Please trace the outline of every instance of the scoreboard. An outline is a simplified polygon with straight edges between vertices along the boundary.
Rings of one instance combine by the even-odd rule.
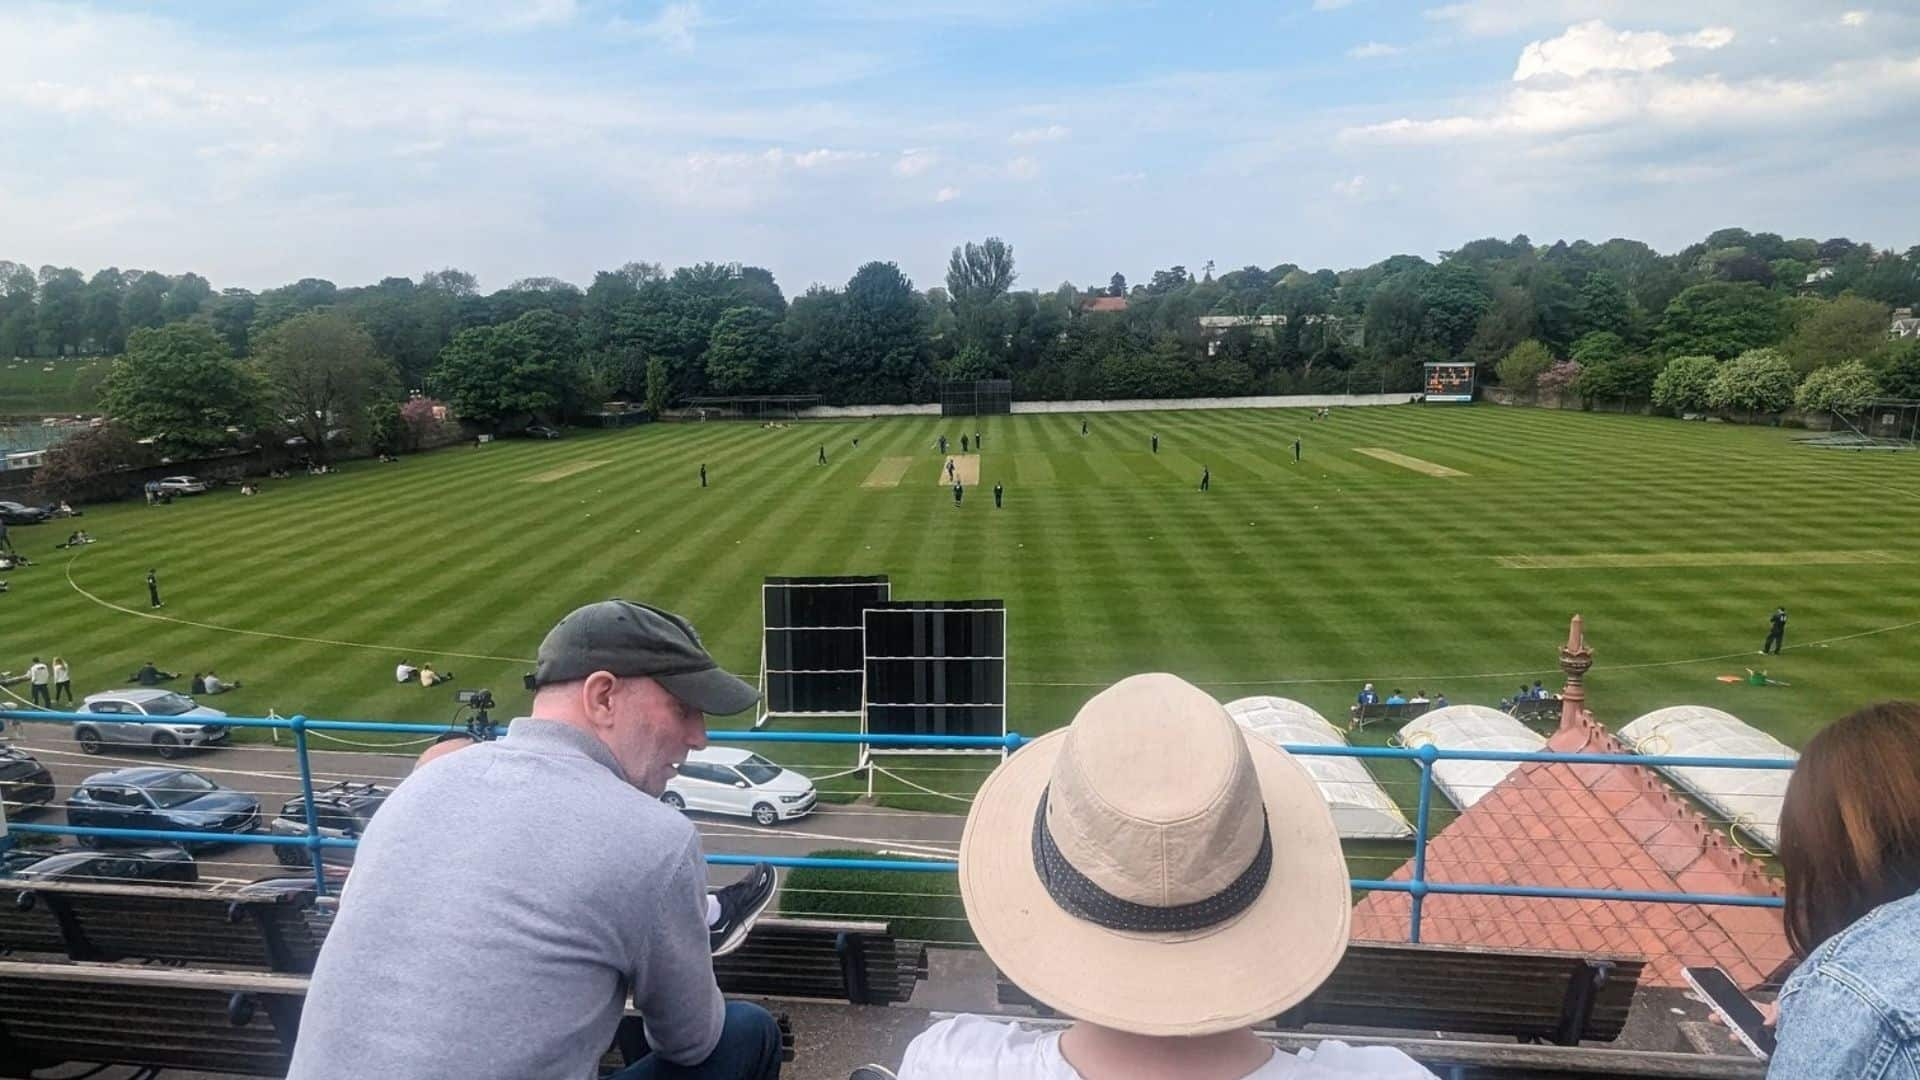
[[[1424,365],[1425,383],[1425,400],[1429,402],[1471,402],[1474,397],[1476,364],[1469,362],[1429,362]]]

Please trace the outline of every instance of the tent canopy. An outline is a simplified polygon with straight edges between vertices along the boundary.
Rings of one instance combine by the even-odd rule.
[[[1396,803],[1388,796],[1359,758],[1303,755],[1295,758],[1314,778],[1331,809],[1337,830],[1343,839],[1391,839],[1412,836],[1413,829]],[[1290,699],[1262,696],[1240,699],[1225,706],[1245,730],[1276,745],[1346,746],[1345,736],[1311,707]]]
[[[1684,705],[1659,709],[1640,717],[1619,730],[1619,738],[1638,753],[1654,756],[1797,759],[1797,754],[1785,744],[1724,711],[1704,706]],[[1691,766],[1659,766],[1660,771],[1685,790],[1771,850],[1777,846],[1782,805],[1791,774],[1788,770]]]
[[[1411,749],[1430,744],[1442,750],[1467,750],[1536,752],[1544,748],[1547,740],[1513,717],[1489,706],[1463,704],[1430,711],[1404,725],[1398,733],[1402,742]],[[1462,811],[1472,806],[1520,766],[1518,761],[1438,761],[1433,766],[1434,782],[1446,797]]]

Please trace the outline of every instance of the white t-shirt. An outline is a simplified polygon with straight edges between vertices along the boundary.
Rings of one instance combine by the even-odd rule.
[[[972,1015],[962,1015],[933,1025],[910,1043],[899,1072],[900,1080],[1085,1080],[1059,1052],[1060,1030],[1043,1031]],[[1401,1051],[1388,1047],[1352,1047],[1337,1041],[1327,1041],[1294,1055],[1277,1050],[1269,1060],[1242,1080],[1432,1080],[1435,1076]]]
[[[415,673],[416,669],[410,665],[403,663],[396,665],[395,672],[396,683],[404,683],[409,681]]]
[[[43,686],[48,684],[50,680],[50,670],[44,662],[36,662],[28,667],[28,675],[32,685]]]

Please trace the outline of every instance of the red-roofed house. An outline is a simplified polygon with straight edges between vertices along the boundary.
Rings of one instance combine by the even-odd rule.
[[[1128,307],[1128,301],[1126,297],[1094,296],[1083,301],[1081,307],[1082,312],[1087,314],[1100,313],[1118,313],[1125,312]]]
[[[1578,888],[1778,896],[1778,883],[1650,768],[1627,764],[1524,763],[1428,843],[1427,880]],[[1720,966],[1742,987],[1760,983],[1791,955],[1779,911],[1771,908],[1601,900],[1428,894],[1422,907],[1422,942],[1572,951],[1592,956],[1645,957],[1644,983],[1680,987],[1682,966]],[[1560,728],[1547,744],[1549,752],[1630,753],[1585,710],[1582,677],[1591,660],[1577,615],[1561,662],[1568,675]],[[1352,937],[1356,940],[1405,941],[1411,924],[1410,895],[1375,891],[1354,910]],[[1411,878],[1411,862],[1392,874],[1394,881]]]

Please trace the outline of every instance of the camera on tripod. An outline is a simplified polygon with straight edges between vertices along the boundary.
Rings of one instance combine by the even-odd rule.
[[[489,741],[497,736],[488,711],[495,707],[495,701],[489,689],[458,691],[454,697],[463,709],[472,710],[466,722],[467,734],[476,741]]]

